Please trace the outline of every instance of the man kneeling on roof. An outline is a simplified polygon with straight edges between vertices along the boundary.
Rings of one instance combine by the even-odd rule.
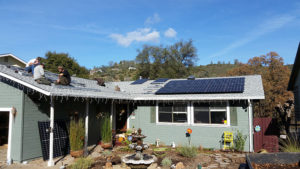
[[[71,78],[69,72],[62,67],[63,66],[58,66],[59,75],[59,79],[54,83],[58,85],[58,84],[63,85],[69,85],[71,81]]]
[[[47,79],[45,78],[44,69],[45,65],[42,63],[36,66],[35,67],[33,73],[34,73],[33,76],[34,80],[38,83],[40,84],[51,85],[51,82]]]

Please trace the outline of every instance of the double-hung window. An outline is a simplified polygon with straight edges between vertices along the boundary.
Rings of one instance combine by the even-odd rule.
[[[187,103],[181,103],[176,102],[172,103],[159,103],[158,106],[158,122],[167,123],[187,123],[188,116],[187,113],[188,113],[187,108]]]
[[[194,117],[193,116],[194,122],[193,120],[194,124],[223,124],[227,125],[227,117],[228,115],[227,108],[226,104],[220,103],[209,104],[207,103],[193,103]]]

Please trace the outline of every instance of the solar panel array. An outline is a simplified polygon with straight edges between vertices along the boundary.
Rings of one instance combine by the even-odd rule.
[[[54,158],[57,157],[69,154],[70,150],[69,140],[68,133],[65,121],[55,121],[54,123],[54,127],[53,131],[54,135],[54,144],[53,149],[54,147],[53,156]],[[49,143],[50,135],[49,131],[50,123],[49,121],[45,121],[41,122],[38,122],[39,131],[40,135],[41,146],[42,150],[43,160],[48,160],[49,158]]]
[[[220,93],[242,93],[244,90],[244,85],[245,79],[246,78],[243,77],[239,78],[225,78],[209,79],[187,80],[174,80],[169,82],[163,87],[158,90],[155,94],[189,94]]]
[[[139,79],[131,83],[131,85],[142,84],[146,82],[147,81],[149,80],[147,79]]]
[[[152,84],[160,84],[165,82],[169,80],[168,78],[160,78],[156,80],[151,83]]]

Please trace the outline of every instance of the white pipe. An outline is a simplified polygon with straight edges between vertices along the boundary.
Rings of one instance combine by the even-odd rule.
[[[249,113],[249,151],[252,152],[253,152],[253,130],[252,128],[253,122],[252,118],[253,120],[253,112],[252,103],[250,99],[248,99],[249,109],[248,108],[249,112],[248,115]]]
[[[49,156],[48,167],[54,166],[53,156],[54,136],[53,132],[54,126],[54,101],[53,96],[50,96],[50,105],[51,103],[50,110],[50,139],[49,152]]]
[[[89,99],[86,99],[86,109],[85,124],[85,138],[84,151],[84,155],[87,156],[88,154],[88,127],[89,123],[88,125],[89,119]]]
[[[12,161],[11,156],[11,152],[12,136],[12,129],[13,117],[12,110],[14,109],[10,109],[9,114],[9,129],[8,138],[8,142],[7,157],[7,164],[10,165],[11,165]]]
[[[130,112],[129,101],[127,104],[127,129],[131,128],[130,127],[130,114],[129,110]]]

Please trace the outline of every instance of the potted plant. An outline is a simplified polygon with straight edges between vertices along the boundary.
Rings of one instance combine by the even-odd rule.
[[[70,122],[69,136],[70,142],[70,153],[72,157],[81,157],[83,154],[84,139],[85,135],[85,131],[83,119],[80,118],[79,120],[72,119]]]
[[[111,148],[112,146],[112,133],[110,117],[107,112],[103,117],[102,119],[101,126],[101,144],[102,148],[107,149],[107,148]]]

